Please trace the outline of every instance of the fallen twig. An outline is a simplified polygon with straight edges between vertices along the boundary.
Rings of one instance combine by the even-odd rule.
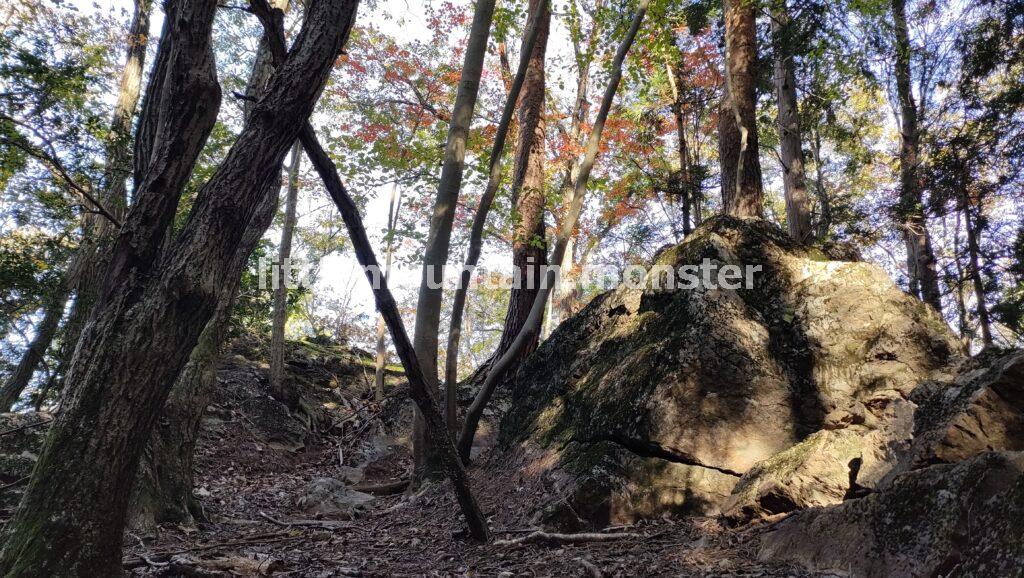
[[[294,540],[303,537],[300,533],[296,535],[289,535],[289,530],[261,534],[241,539],[197,546],[164,552],[154,553],[154,557],[167,558],[174,555],[212,550],[229,547],[253,544],[263,544]],[[126,559],[122,564],[124,568],[129,569],[140,567],[149,563],[141,558]]]
[[[291,520],[285,521],[277,519],[264,512],[258,512],[260,516],[274,524],[285,527],[316,527],[328,529],[335,529],[349,527],[349,524],[340,521],[318,520]]]
[[[494,542],[494,546],[511,546],[532,543],[544,545],[556,545],[612,541],[630,538],[640,538],[641,534],[631,533],[618,533],[614,534],[592,533],[562,534],[535,531],[525,536],[508,540],[498,540]]]
[[[581,564],[586,572],[586,574],[592,578],[604,578],[605,574],[600,568],[585,558],[576,558],[576,561]]]
[[[24,430],[33,428],[51,423],[54,419],[49,419],[43,420],[33,423],[24,425],[1,432],[0,433],[0,437],[15,433]]]
[[[7,484],[0,486],[0,492],[8,489],[22,484],[30,480],[31,476],[30,474],[25,476]]]

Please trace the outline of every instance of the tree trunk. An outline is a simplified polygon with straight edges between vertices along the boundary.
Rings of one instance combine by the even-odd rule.
[[[417,304],[413,340],[416,356],[421,364],[430,395],[435,396],[438,389],[438,338],[443,291],[443,269],[447,262],[452,228],[462,180],[467,140],[479,89],[482,69],[495,8],[495,0],[479,0],[476,5],[455,102],[453,108],[442,169],[424,252],[422,275]],[[413,432],[414,482],[439,473],[437,457],[429,444],[423,416],[417,413]]]
[[[539,33],[530,55],[518,113],[519,135],[511,194],[514,202],[516,219],[513,234],[513,281],[502,336],[493,358],[498,359],[506,352],[523,327],[532,305],[540,290],[539,286],[547,264],[547,251],[544,220],[545,203],[544,180],[544,160],[546,149],[544,113],[545,91],[545,56],[550,24],[550,12],[545,1],[531,0],[529,7],[529,16],[537,21]],[[537,347],[537,335],[520,352],[521,359],[527,356]]]
[[[112,115],[108,136],[105,142],[105,165],[99,200],[117,219],[123,220],[127,207],[126,179],[132,172],[132,126],[141,92],[142,79],[149,36],[151,0],[136,0],[133,17],[129,27],[126,57],[120,81],[118,96]],[[63,375],[70,362],[82,330],[99,292],[105,265],[105,256],[116,230],[109,220],[94,214],[85,214],[82,218],[82,241],[72,260],[67,281],[69,288],[75,296],[64,330],[58,355],[57,376]]]
[[[778,111],[777,119],[780,142],[780,154],[784,180],[784,194],[788,229],[791,237],[801,243],[809,241],[812,235],[808,190],[806,186],[805,168],[799,119],[790,17],[784,0],[777,0],[778,4],[772,15],[771,24],[775,44],[774,81],[776,90]]]
[[[755,3],[744,0],[723,0],[725,31],[725,89],[719,117],[719,145],[723,206],[726,213],[735,216],[761,217],[763,213],[763,193],[759,158],[756,117],[757,52],[756,9]]]
[[[894,68],[901,119],[900,178],[900,195],[897,212],[906,246],[910,292],[918,297],[941,313],[941,298],[935,259],[924,210],[920,178],[918,173],[919,155],[919,127],[918,110],[912,93],[911,66],[912,50],[906,16],[906,0],[892,0],[891,4],[895,35],[895,64]]]
[[[600,149],[601,136],[621,78],[623,63],[647,12],[650,0],[641,0],[630,27],[620,44],[612,61],[609,81],[604,94],[580,164],[579,176],[575,184],[572,203],[568,207],[559,226],[552,255],[551,262],[560,263],[564,257],[568,241],[573,234],[580,215],[590,174]],[[498,384],[516,365],[523,350],[536,338],[541,326],[544,309],[549,295],[554,288],[556,277],[554,269],[549,269],[522,328],[507,351],[491,365],[484,382],[467,412],[458,441],[459,456],[464,462],[468,462],[475,434],[484,410]]]
[[[830,234],[832,221],[832,217],[831,202],[825,187],[822,161],[820,153],[821,142],[820,141],[820,133],[816,128],[812,128],[812,137],[810,141],[812,157],[815,167],[815,182],[814,184],[816,196],[820,205],[820,212],[819,221],[817,225],[817,238],[824,239]]]
[[[285,341],[285,328],[287,320],[287,295],[290,282],[292,240],[296,221],[296,209],[298,193],[298,179],[301,162],[301,144],[297,142],[292,147],[285,206],[285,213],[278,255],[278,272],[274,286],[273,310],[270,359],[270,390],[273,397],[291,408],[295,407],[296,397],[284,385]]]
[[[541,32],[541,23],[534,17],[528,25],[521,48],[520,59],[515,75],[508,84],[508,92],[491,150],[488,182],[471,223],[469,245],[465,262],[453,300],[446,353],[445,376],[445,409],[446,421],[454,434],[457,430],[456,396],[459,350],[463,318],[472,272],[479,260],[483,242],[483,230],[494,198],[500,185],[502,174],[502,163],[506,141],[513,128],[513,117],[521,90],[525,82],[531,55]],[[547,0],[541,0],[541,4],[547,6]]]
[[[120,549],[127,509],[140,454],[163,404],[205,326],[215,313],[220,287],[237,282],[240,272],[230,267],[247,226],[279,171],[284,157],[313,108],[350,28],[357,2],[340,0],[315,2],[295,44],[220,166],[203,186],[179,235],[160,251],[192,169],[216,118],[220,93],[213,61],[211,30],[216,3],[210,0],[180,0],[169,2],[154,77],[149,84],[140,132],[143,156],[132,207],[113,246],[103,288],[69,369],[62,409],[51,428],[22,501],[8,527],[9,537],[0,560],[0,570],[8,576],[114,576],[122,574]]]
[[[476,539],[485,542],[490,539],[487,523],[472,493],[465,470],[459,460],[439,409],[405,329],[400,313],[386,281],[377,277],[380,269],[357,208],[344,186],[333,163],[318,141],[312,128],[306,120],[301,128],[299,138],[307,155],[345,222],[358,261],[363,268],[371,287],[377,308],[386,321],[409,383],[410,395],[424,419],[426,434],[433,446],[439,450],[441,464],[452,485],[457,500],[469,527],[469,534]],[[264,0],[253,0],[255,11],[272,41],[275,62],[290,63],[294,48],[286,61],[283,26],[280,18],[273,18]],[[342,37],[347,38],[347,28]]]
[[[20,397],[22,393],[29,383],[37,368],[44,358],[46,352],[56,333],[63,315],[68,298],[68,291],[62,282],[53,295],[48,298],[43,309],[43,317],[35,328],[35,335],[12,374],[0,389],[0,412],[9,412]]]
[[[990,316],[986,302],[986,294],[980,270],[980,247],[979,238],[980,232],[977,226],[979,219],[973,215],[972,203],[966,191],[964,191],[964,214],[969,260],[969,274],[971,278],[976,300],[976,310],[984,348],[993,345],[993,339]],[[980,213],[981,205],[979,201],[977,209]]]
[[[196,519],[202,519],[202,509],[193,495],[195,442],[198,438],[200,425],[215,384],[217,364],[230,327],[231,316],[238,288],[237,282],[222,287],[214,314],[203,330],[187,364],[175,384],[154,429],[139,466],[128,524],[134,530],[148,532],[161,523],[192,525]],[[232,269],[242,270],[276,214],[281,185],[279,177],[267,183],[270,194],[261,193],[261,202],[248,226],[231,264]],[[245,100],[243,115],[247,119],[253,110],[253,104],[264,91],[274,69],[269,44],[264,37],[260,42],[245,93],[255,100]],[[272,7],[287,11],[288,4],[279,0]]]
[[[589,76],[601,30],[595,20],[589,32],[584,50],[574,45],[578,73],[575,102],[573,106],[569,134],[570,143],[574,146],[583,145],[583,125],[587,119],[590,103],[588,98],[589,90]],[[568,239],[563,261],[559,264],[561,277],[558,288],[553,297],[549,315],[557,317],[558,322],[568,319],[572,314],[578,294],[574,256],[576,240],[574,235]],[[567,205],[571,204],[580,165],[578,155],[573,154],[565,164],[562,182],[562,202]],[[605,0],[598,0],[595,9],[595,13],[604,7]],[[580,33],[577,29],[575,36]]]
[[[386,333],[387,329],[384,317],[379,317],[376,332],[375,388],[374,397],[377,402],[382,401],[384,397],[385,374],[387,358]],[[383,273],[385,281],[390,278],[394,248],[394,238],[397,228],[401,199],[398,193],[397,180],[392,186],[389,204],[387,235],[385,243],[385,269]]]

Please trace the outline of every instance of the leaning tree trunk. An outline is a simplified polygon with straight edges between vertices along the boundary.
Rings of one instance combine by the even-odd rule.
[[[462,181],[467,142],[481,80],[481,75],[496,4],[495,0],[479,0],[476,4],[450,124],[443,163],[426,242],[412,343],[432,396],[436,396],[438,388],[438,371],[439,329],[443,290],[442,284],[444,267],[447,263],[452,229]],[[414,482],[435,474],[440,470],[436,454],[430,446],[422,416],[417,412],[413,431]]]
[[[9,412],[30,382],[38,366],[43,360],[47,350],[56,333],[64,313],[69,294],[62,281],[57,289],[49,296],[44,305],[42,318],[35,328],[35,335],[29,345],[12,374],[0,389],[0,412]]]
[[[62,409],[51,428],[22,501],[8,527],[9,537],[0,560],[0,570],[8,576],[101,576],[121,574],[121,541],[133,482],[142,448],[176,379],[216,307],[220,287],[237,282],[241,270],[231,270],[232,261],[248,225],[302,125],[311,112],[350,29],[357,1],[335,0],[315,1],[295,44],[220,166],[202,187],[180,234],[160,251],[190,173],[214,123],[220,98],[211,43],[211,30],[216,3],[211,0],[172,0],[168,4],[155,78],[150,82],[139,135],[149,141],[135,189],[134,203],[113,246],[105,283],[70,367]]]
[[[129,527],[138,531],[150,531],[160,523],[172,523],[190,526],[203,516],[201,506],[193,495],[195,446],[201,422],[216,382],[217,364],[230,327],[231,316],[238,288],[237,283],[222,287],[214,314],[204,329],[191,353],[187,364],[172,389],[140,462],[128,522]],[[246,230],[230,267],[242,270],[276,214],[281,185],[279,176],[268,184],[270,194],[265,194]],[[273,71],[273,64],[268,40],[264,37],[260,42],[246,88],[243,115],[248,118],[257,100],[262,94]],[[277,0],[272,7],[287,11],[288,2]]]
[[[790,236],[798,242],[807,242],[812,234],[810,214],[810,202],[806,184],[804,158],[800,128],[796,87],[795,69],[790,18],[785,0],[777,0],[778,6],[772,13],[771,24],[775,45],[774,78],[778,111],[777,119],[780,142],[780,157],[783,171],[784,193],[787,223]]]
[[[630,27],[617,49],[611,65],[610,77],[585,148],[574,190],[572,201],[567,208],[558,229],[551,260],[554,264],[561,262],[582,210],[589,177],[600,149],[601,136],[621,78],[623,63],[647,12],[650,0],[641,0]],[[548,269],[524,325],[506,353],[492,363],[482,386],[468,409],[457,443],[460,458],[465,462],[469,462],[473,441],[483,412],[500,381],[517,366],[521,353],[539,334],[548,297],[554,288],[557,275],[553,269]]]
[[[726,213],[737,216],[762,217],[763,193],[758,148],[756,117],[757,51],[756,10],[755,3],[744,0],[723,0],[725,28],[725,89],[719,117],[719,144],[723,206]]]
[[[530,54],[522,95],[519,102],[519,135],[511,194],[516,208],[512,243],[513,283],[501,338],[493,359],[500,359],[522,329],[534,301],[540,290],[539,286],[547,264],[547,250],[544,221],[545,202],[544,181],[544,158],[546,151],[544,112],[545,90],[545,56],[551,15],[547,2],[531,0],[529,13],[537,22],[538,36]],[[518,353],[523,359],[536,348],[538,339],[537,335]]]
[[[298,177],[301,160],[301,145],[297,141],[292,149],[289,170],[284,219],[278,255],[279,272],[276,276],[274,287],[273,310],[270,357],[270,389],[272,397],[294,409],[295,397],[285,386],[284,380],[285,368],[285,328],[287,321],[287,301],[292,243],[296,221],[296,209],[298,193]]]
[[[385,280],[378,276],[380,269],[357,208],[341,180],[335,166],[319,142],[308,120],[303,124],[299,137],[307,156],[320,177],[344,221],[358,261],[363,268],[371,287],[377,308],[389,327],[396,350],[402,362],[409,385],[410,395],[424,420],[426,436],[438,451],[441,466],[452,484],[456,499],[467,523],[470,536],[485,543],[490,537],[486,519],[481,512],[473,494],[464,468],[457,455],[440,410],[422,370],[394,299]],[[272,16],[264,0],[253,0],[254,11],[270,34],[275,62],[285,62],[286,56],[282,21]]]
[[[940,312],[942,311],[936,261],[926,220],[919,174],[919,128],[918,109],[913,97],[911,85],[911,62],[912,50],[906,16],[906,0],[892,0],[891,8],[894,21],[895,43],[895,64],[894,68],[901,119],[900,176],[900,195],[897,212],[906,246],[910,292]]]

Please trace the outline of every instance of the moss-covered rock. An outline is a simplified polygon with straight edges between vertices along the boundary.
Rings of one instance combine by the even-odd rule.
[[[864,263],[826,260],[823,254],[794,244],[780,229],[766,222],[721,216],[707,221],[680,245],[660,252],[645,288],[623,286],[597,297],[580,313],[562,324],[519,370],[512,387],[513,405],[501,423],[500,440],[503,446],[542,452],[549,471],[566,471],[570,464],[597,464],[587,471],[572,467],[572,480],[600,480],[606,502],[627,501],[629,482],[645,476],[651,487],[674,488],[673,473],[661,478],[640,472],[650,459],[664,463],[663,472],[674,472],[679,465],[714,473],[711,485],[694,482],[687,491],[700,496],[719,495],[722,474],[736,480],[754,465],[798,443],[819,430],[843,423],[835,414],[853,408],[870,414],[879,395],[907,396],[919,382],[956,360],[957,343],[938,315],[901,291],[879,267]],[[700,265],[706,259],[718,265],[758,266],[750,287],[735,289],[700,287],[692,289],[652,283],[684,265]],[[645,515],[682,509],[670,491],[649,490],[634,506]],[[636,460],[592,460],[579,457],[600,447],[602,441],[635,455]],[[720,507],[725,497],[702,503],[695,511],[708,512]],[[561,497],[573,502],[574,485],[564,484]],[[878,421],[868,414],[859,421]]]

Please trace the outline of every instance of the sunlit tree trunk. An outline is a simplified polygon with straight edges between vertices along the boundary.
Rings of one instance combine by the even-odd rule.
[[[810,203],[806,184],[804,158],[798,110],[794,57],[791,45],[790,17],[784,0],[776,0],[777,4],[772,13],[771,25],[775,47],[774,75],[778,112],[777,119],[780,143],[780,153],[783,175],[785,204],[788,230],[791,237],[798,242],[807,242],[812,235],[810,213]]]
[[[296,217],[299,171],[301,164],[301,146],[297,141],[291,150],[291,164],[288,171],[288,180],[285,204],[285,212],[278,254],[278,273],[274,289],[270,360],[270,390],[274,398],[289,406],[293,406],[294,396],[287,389],[284,382],[285,366],[285,331],[287,320],[287,300],[291,256]]]
[[[942,310],[936,263],[926,219],[919,173],[919,128],[918,109],[912,93],[911,69],[912,49],[906,15],[906,0],[892,0],[891,6],[894,23],[895,41],[895,63],[894,70],[901,121],[900,172],[900,195],[897,210],[906,248],[910,288],[910,292],[929,304],[938,312]]]
[[[443,163],[437,192],[431,216],[424,256],[412,343],[431,395],[436,397],[439,385],[438,378],[439,328],[443,291],[443,269],[447,262],[452,229],[462,181],[467,141],[480,85],[482,69],[495,8],[495,0],[479,0],[476,4],[455,101],[452,111]],[[414,482],[439,473],[439,466],[435,452],[431,451],[422,415],[417,414],[414,425],[413,441],[414,457]]]
[[[388,223],[385,244],[385,269],[383,273],[385,281],[390,279],[395,239],[401,202],[397,180],[392,186],[389,202]],[[384,396],[385,374],[387,358],[386,325],[384,318],[380,317],[377,324],[376,331],[375,387],[374,396],[376,401],[381,401]]]
[[[530,56],[518,112],[519,136],[515,158],[515,166],[511,192],[515,207],[512,245],[513,282],[502,335],[494,358],[500,358],[507,350],[522,328],[537,295],[547,259],[544,218],[545,204],[545,185],[544,162],[546,144],[544,115],[545,93],[545,57],[551,13],[546,4],[531,0],[529,11],[532,18],[537,18],[539,33]],[[537,347],[537,335],[520,353],[524,358]]]
[[[514,115],[519,96],[525,83],[531,54],[541,32],[540,22],[534,18],[527,26],[521,49],[520,58],[515,75],[511,75],[506,56],[501,48],[502,66],[508,78],[506,99],[491,148],[488,180],[471,223],[467,253],[452,303],[452,310],[449,327],[445,367],[445,418],[450,430],[457,431],[456,391],[457,387],[460,342],[464,315],[472,273],[478,262],[482,248],[484,227],[492,204],[502,179],[505,144],[509,136],[515,133]]]
[[[582,210],[589,178],[598,154],[603,130],[621,79],[623,62],[634,41],[648,9],[649,0],[640,0],[630,27],[618,47],[611,64],[609,80],[585,148],[574,190],[572,203],[567,206],[559,226],[550,262],[560,263],[563,259],[569,238],[572,236]],[[525,323],[507,351],[490,365],[486,378],[468,410],[457,443],[459,455],[464,462],[469,460],[474,438],[484,410],[501,380],[518,366],[522,351],[537,337],[542,325],[542,319],[548,296],[554,289],[556,274],[549,268],[541,285],[541,289],[534,301]]]
[[[726,213],[737,216],[761,217],[763,213],[763,193],[759,157],[756,118],[757,52],[756,4],[745,0],[723,0],[725,31],[725,88],[719,116],[719,145],[723,206]]]

